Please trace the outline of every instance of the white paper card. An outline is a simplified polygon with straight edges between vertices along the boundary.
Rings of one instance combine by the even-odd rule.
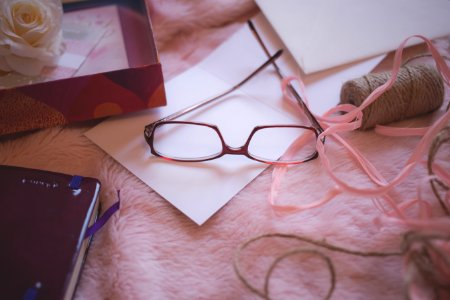
[[[267,166],[244,157],[226,156],[210,162],[194,163],[174,163],[152,156],[143,136],[143,129],[145,125],[190,104],[206,98],[230,86],[199,67],[195,67],[169,82],[166,87],[168,99],[176,105],[153,111],[147,111],[108,120],[85,134],[161,195],[198,224],[202,223],[213,214],[263,170]],[[232,95],[210,106],[191,114],[187,119],[208,123],[217,124],[229,145],[237,147],[243,145],[253,127],[262,124],[296,123],[279,112],[275,111],[270,107],[241,93],[237,92]],[[110,139],[113,133],[115,139]]]
[[[432,39],[450,34],[450,0],[376,0],[286,0],[282,1],[264,0],[255,0],[261,9],[305,73],[310,73],[352,62],[388,52],[397,48],[403,40],[412,35],[420,34]],[[423,42],[419,38],[413,38],[409,45]]]

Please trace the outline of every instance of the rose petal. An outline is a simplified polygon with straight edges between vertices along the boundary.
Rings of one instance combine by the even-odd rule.
[[[10,68],[19,73],[28,76],[36,76],[40,75],[41,72],[45,65],[41,62],[35,59],[26,58],[24,57],[19,57],[14,55],[10,55],[5,57],[6,62]]]
[[[47,43],[46,43],[44,38],[43,38],[45,34],[50,32],[50,30],[48,27],[44,27],[40,26],[39,28],[35,28],[29,31],[22,35],[23,39],[33,46],[41,46],[38,44],[49,44]],[[53,36],[50,38],[54,38]]]
[[[3,5],[3,9],[2,9],[5,20],[10,27],[12,28],[13,26],[13,19],[11,11],[8,4],[5,2]]]
[[[0,70],[8,72],[12,71],[12,70],[8,64],[7,63],[5,59],[5,58],[0,56]]]
[[[18,56],[30,58],[38,59],[45,62],[49,62],[49,63],[55,60],[59,55],[48,50],[43,48],[39,48],[31,47],[30,45],[24,44],[16,43],[12,41],[9,41],[10,51],[10,53]]]
[[[21,5],[16,3],[13,7],[14,13],[13,12],[14,20],[15,31],[18,35],[23,36],[29,31],[33,29],[40,29],[44,26],[46,27],[45,32],[48,32],[48,27],[49,19],[51,19],[51,14],[49,14],[49,8],[45,6],[40,5],[36,6],[30,3],[26,4],[24,3]],[[40,30],[41,32],[44,30]]]

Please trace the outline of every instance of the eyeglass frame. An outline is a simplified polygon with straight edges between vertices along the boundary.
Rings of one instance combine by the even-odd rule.
[[[303,163],[317,158],[319,152],[315,151],[308,157],[298,161],[276,161],[266,160],[253,155],[248,150],[249,146],[253,136],[254,136],[257,131],[268,128],[299,128],[312,131],[315,135],[315,139],[317,139],[318,135],[317,131],[312,127],[300,125],[290,124],[285,125],[281,124],[273,125],[263,125],[255,126],[249,135],[244,145],[239,147],[230,147],[225,141],[217,125],[202,122],[182,121],[167,120],[165,121],[158,122],[152,127],[152,131],[147,140],[152,154],[159,157],[172,161],[187,162],[200,162],[212,160],[219,158],[227,154],[236,155],[243,155],[250,159],[267,164],[282,165],[291,165]],[[203,126],[213,129],[217,134],[221,142],[222,151],[211,155],[198,158],[186,159],[188,158],[179,159],[172,157],[168,157],[160,153],[155,149],[153,141],[154,137],[154,133],[158,127],[167,124],[181,124]]]
[[[279,50],[273,55],[270,54],[251,20],[247,22],[258,42],[268,57],[268,60],[240,82],[226,91],[215,96],[190,106],[145,126],[144,131],[144,137],[150,148],[150,152],[154,155],[171,161],[188,162],[198,162],[207,161],[219,158],[227,154],[238,155],[243,155],[253,160],[268,164],[283,165],[290,165],[303,163],[314,159],[318,157],[317,150],[310,156],[300,161],[291,162],[275,161],[268,161],[252,156],[248,151],[248,147],[252,137],[259,130],[266,128],[288,127],[295,128],[300,128],[313,131],[317,141],[318,135],[324,131],[320,124],[308,108],[294,87],[290,83],[286,84],[289,90],[293,95],[313,126],[308,126],[288,124],[284,125],[280,124],[276,125],[262,125],[254,127],[245,144],[240,147],[232,147],[227,145],[219,129],[216,125],[202,122],[180,121],[173,120],[225,96],[241,87],[270,64],[273,65],[279,78],[283,81],[284,77],[275,61],[281,56],[283,50]],[[222,143],[222,151],[214,155],[208,156],[201,159],[178,159],[164,156],[158,153],[155,148],[153,142],[155,129],[158,127],[168,123],[172,123],[197,125],[209,127],[217,133]]]

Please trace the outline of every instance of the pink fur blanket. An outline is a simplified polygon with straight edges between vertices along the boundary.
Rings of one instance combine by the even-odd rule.
[[[258,299],[257,295],[249,290],[239,279],[233,268],[233,261],[239,246],[249,239],[261,234],[279,232],[305,236],[360,251],[399,252],[406,228],[399,225],[378,226],[375,220],[382,214],[370,199],[349,195],[342,195],[322,207],[295,214],[276,215],[267,201],[273,168],[269,168],[232,199],[229,203],[200,228],[89,140],[82,134],[93,125],[89,123],[48,129],[12,138],[0,140],[0,163],[77,174],[99,178],[102,182],[101,203],[105,209],[116,201],[116,190],[121,189],[121,209],[95,236],[76,292],[76,299]],[[251,0],[215,1],[151,0],[151,6],[155,31],[166,80],[197,62],[240,26],[245,19],[256,11],[256,6]],[[273,259],[282,252],[299,249],[319,251],[331,259],[335,271],[336,283],[332,299],[398,299],[404,296],[405,271],[402,267],[403,259],[401,255],[386,257],[363,257],[327,250],[304,242],[275,238],[256,242],[242,252],[241,269],[250,284],[262,292],[264,288],[264,277]],[[288,256],[274,271],[268,285],[271,299],[323,299],[330,288],[330,272],[322,256],[303,254]],[[371,131],[350,133],[345,137],[374,163],[387,179],[392,179],[403,166],[417,143],[418,138],[389,138],[380,136]],[[291,167],[281,190],[281,200],[288,203],[299,203],[306,198],[319,198],[334,185],[322,167],[319,159],[305,164]],[[334,167],[344,179],[358,186],[371,186],[342,148],[330,139],[326,146]],[[425,166],[418,166],[407,180],[390,194],[398,203],[416,197],[417,189],[426,173]],[[403,125],[424,125],[436,117],[438,113],[404,121]],[[431,203],[435,214],[441,214],[439,205],[435,201]],[[431,193],[425,185],[423,193]]]

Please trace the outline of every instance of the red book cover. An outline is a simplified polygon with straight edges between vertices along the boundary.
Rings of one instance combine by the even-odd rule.
[[[96,220],[98,209],[98,199],[100,188],[100,182],[94,178],[84,177],[39,170],[8,166],[0,166],[0,292],[2,299],[71,299],[84,261],[90,238],[85,238],[87,228]]]

